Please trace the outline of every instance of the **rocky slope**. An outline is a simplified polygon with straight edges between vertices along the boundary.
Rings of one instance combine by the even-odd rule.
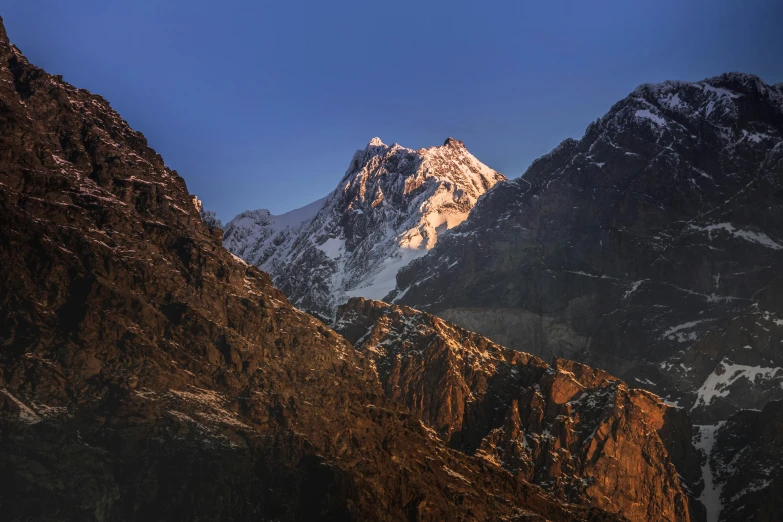
[[[0,507],[4,520],[607,520],[619,519],[601,510],[567,504],[484,460],[452,451],[417,419],[386,398],[369,361],[320,322],[292,307],[266,274],[234,258],[220,245],[220,231],[206,227],[183,181],[99,96],[77,89],[29,64],[9,40],[0,22],[0,322]]]
[[[466,221],[442,237],[431,253],[399,271],[396,290],[387,298],[430,311],[510,347],[546,357],[565,356],[603,368],[638,386],[644,387],[689,410],[699,424],[724,420],[738,408],[761,408],[769,400],[783,397],[783,362],[779,348],[783,333],[783,306],[780,276],[783,271],[783,87],[768,85],[753,75],[728,74],[698,82],[671,82],[641,86],[587,128],[582,140],[567,140],[549,154],[536,161],[521,178],[498,185],[479,201]]]
[[[720,521],[726,522],[779,520],[783,504],[782,488],[783,482],[783,401],[772,401],[761,410],[743,410],[733,415],[726,421],[714,426],[702,426],[700,432],[712,438],[709,456],[712,482],[717,488],[720,499],[718,515]]]
[[[467,151],[462,142],[449,137],[442,147],[414,150],[395,145],[387,146],[375,137],[364,149],[356,152],[346,173],[334,191],[323,200],[281,217],[270,216],[268,211],[251,211],[239,215],[227,225],[224,245],[233,253],[269,272],[275,282],[298,307],[332,317],[336,306],[352,295],[380,299],[394,288],[396,271],[433,248],[442,234],[463,221],[483,193],[505,178],[481,163]]]
[[[608,374],[571,361],[555,358],[551,366],[534,356],[504,348],[479,335],[424,312],[355,297],[339,309],[335,328],[372,361],[387,397],[406,406],[452,448],[485,460],[489,465],[512,472],[518,479],[539,484],[562,500],[598,506],[633,521],[689,519],[687,501],[679,477],[691,484],[695,494],[700,493],[699,456],[687,443],[692,428],[686,416],[648,392],[632,388]],[[703,508],[691,498],[695,519],[701,519]],[[678,460],[680,477],[670,459]]]

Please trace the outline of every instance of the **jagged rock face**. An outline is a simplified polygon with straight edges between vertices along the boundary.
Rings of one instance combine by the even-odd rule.
[[[451,447],[485,460],[490,465],[513,472],[518,479],[539,484],[561,499],[597,506],[632,520],[689,520],[687,498],[669,455],[670,449],[682,463],[683,480],[700,481],[698,454],[689,446],[690,424],[686,417],[647,391],[632,389],[611,375],[574,362],[556,358],[551,367],[537,357],[502,347],[485,338],[429,314],[405,307],[355,298],[339,309],[335,328],[373,362],[387,397],[406,406]],[[696,504],[693,509],[698,515],[702,508]],[[688,448],[675,447],[684,440]]]
[[[700,424],[713,423],[726,419],[726,413],[744,409],[761,408],[770,401],[781,397],[783,388],[783,332],[783,279],[778,277],[754,296],[755,302],[735,316],[723,319],[686,351],[677,365],[666,364],[664,369],[672,372],[675,384],[685,399],[685,404],[694,420]]]
[[[711,425],[700,426],[694,441],[703,451],[702,461],[707,487],[702,495],[708,507],[709,522],[771,521],[779,520],[782,504],[781,485],[783,477],[783,401],[771,401],[761,410],[743,410],[736,413],[727,420]]]
[[[744,410],[735,414],[718,430],[710,460],[716,482],[722,484],[721,496],[722,504],[720,520],[728,522],[751,521],[771,521],[779,519],[783,504],[782,486],[783,474],[783,401],[772,401],[760,411]]]
[[[0,502],[4,520],[527,520],[614,520],[602,510],[565,504],[481,460],[451,451],[416,419],[386,398],[369,364],[343,338],[289,304],[264,273],[237,260],[221,247],[219,235],[204,224],[182,179],[99,97],[75,88],[29,64],[9,41],[0,23],[0,332]]]
[[[751,75],[729,74],[695,83],[675,82],[641,86],[588,128],[582,140],[566,140],[550,154],[534,162],[522,178],[499,184],[479,201],[466,221],[442,237],[431,253],[400,270],[392,300],[432,312],[513,348],[546,357],[564,356],[601,367],[690,410],[701,423],[727,418],[737,407],[760,407],[771,398],[783,398],[781,361],[773,348],[783,332],[783,304],[767,291],[783,270],[783,91]],[[753,391],[735,398],[723,396],[709,402],[699,391],[711,377],[743,366],[746,371],[727,385]]]
[[[218,219],[215,212],[203,208],[203,203],[198,197],[194,196],[193,199],[193,203],[201,218],[208,227],[213,230],[214,234],[222,238],[222,231],[223,225],[220,219]]]
[[[417,150],[408,149],[395,144],[388,146],[375,137],[364,149],[356,152],[345,175],[335,190],[321,203],[307,206],[315,215],[294,211],[300,220],[281,228],[266,210],[243,213],[228,224],[224,245],[235,254],[269,272],[275,282],[298,307],[330,316],[336,307],[352,295],[381,299],[394,288],[396,271],[433,248],[441,234],[462,222],[481,196],[504,177],[481,163],[467,151],[462,142],[449,137],[443,146]]]

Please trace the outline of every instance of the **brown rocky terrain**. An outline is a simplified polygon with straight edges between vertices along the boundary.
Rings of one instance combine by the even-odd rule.
[[[575,491],[573,501],[622,483],[626,469],[601,458],[589,464],[589,479],[583,491],[567,484],[552,494],[487,458],[449,449],[447,441],[400,405],[386,398],[372,362],[322,323],[292,307],[264,273],[232,257],[221,245],[221,232],[204,225],[184,182],[105,101],[31,65],[10,42],[0,23],[0,375],[0,511],[3,519],[44,521],[205,520],[620,520],[601,508],[631,505],[615,495],[592,508],[564,502],[562,492]],[[663,518],[682,514],[684,501],[659,441],[642,433],[628,448],[639,466],[662,471],[647,484]],[[635,419],[647,419],[637,408],[651,408],[649,430],[657,429],[658,402],[642,393],[627,391],[606,393],[628,403],[616,421],[602,416],[591,459],[607,452],[617,439],[610,434]],[[580,436],[555,417],[581,385],[557,374],[558,399],[545,398],[535,413],[559,431],[541,454],[569,449]],[[589,386],[622,387],[590,371]],[[456,424],[446,432],[464,432],[465,444],[484,442]],[[554,464],[545,471],[554,480],[562,475]],[[531,361],[530,374],[546,370]],[[487,446],[488,457],[500,451]]]
[[[517,479],[538,484],[562,500],[597,506],[632,520],[689,520],[687,495],[672,461],[679,463],[681,479],[695,489],[700,486],[699,458],[689,441],[692,426],[682,411],[665,405],[659,398],[646,391],[634,389],[609,374],[572,361],[555,358],[551,366],[534,356],[499,346],[486,338],[431,315],[408,307],[355,298],[340,308],[335,328],[373,361],[387,397],[406,406],[452,448],[487,461],[489,465],[512,472]],[[694,520],[703,517],[703,508],[691,498]]]

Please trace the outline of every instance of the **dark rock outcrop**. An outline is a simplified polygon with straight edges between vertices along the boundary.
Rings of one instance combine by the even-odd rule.
[[[711,471],[711,480],[716,488],[714,498],[716,512],[721,522],[738,522],[742,521],[767,522],[779,520],[783,504],[783,412],[783,401],[772,401],[761,410],[742,410],[731,416],[728,420],[709,427],[704,433],[712,437],[707,454]]]
[[[698,456],[690,443],[691,428],[686,416],[646,391],[631,388],[609,374],[572,361],[556,358],[550,366],[537,357],[502,347],[485,338],[432,315],[406,307],[355,298],[340,308],[335,326],[363,354],[373,361],[387,398],[405,405],[450,447],[485,460],[492,466],[512,472],[518,480],[539,484],[562,500],[597,506],[632,520],[688,520],[687,494],[682,488],[670,451],[683,469],[682,478],[695,488],[701,479]],[[696,519],[701,519],[701,507],[692,501]]]
[[[699,426],[693,441],[701,449],[705,487],[701,494],[701,499],[707,508],[708,520],[717,522],[766,521],[780,520],[781,500],[781,481],[783,477],[783,401],[772,401],[761,410],[740,410],[728,419],[715,424]]]
[[[182,179],[101,99],[31,65],[9,42],[0,23],[0,384],[0,510],[3,520],[422,520],[616,520],[604,511],[567,504],[486,461],[452,451],[416,418],[385,397],[371,365],[346,341],[318,321],[292,307],[264,273],[237,260],[221,247],[219,234],[204,224]]]

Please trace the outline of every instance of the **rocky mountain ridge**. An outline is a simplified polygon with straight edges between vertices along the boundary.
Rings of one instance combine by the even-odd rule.
[[[705,466],[706,475],[715,486],[715,510],[714,519],[729,522],[752,520],[772,521],[780,518],[781,500],[781,484],[783,480],[783,456],[780,451],[783,434],[783,400],[770,401],[762,410],[741,410],[734,414],[726,421],[699,427],[698,442],[707,449],[709,467]]]
[[[305,206],[280,215],[274,215],[265,209],[247,211],[238,215],[226,224],[223,245],[231,252],[251,264],[262,267],[273,256],[278,248],[296,234],[305,222],[313,218],[321,208],[326,198],[323,198]]]
[[[256,234],[248,251],[274,261],[289,247],[321,291],[348,272],[378,287],[382,256],[369,247],[380,243],[393,258],[401,244],[432,253],[400,272],[401,280],[456,249],[462,279],[481,306],[442,311],[484,329],[498,323],[547,357],[560,350],[621,369],[631,386],[601,370],[557,357],[551,365],[419,310],[355,298],[340,310],[335,331],[290,304],[265,273],[223,250],[220,223],[189,193],[184,182],[105,101],[31,65],[9,41],[0,22],[0,262],[5,276],[0,282],[0,507],[9,520],[640,520],[774,520],[779,511],[780,455],[779,349],[781,318],[779,259],[780,140],[779,87],[742,75],[729,75],[697,84],[672,83],[642,87],[589,130],[595,141],[568,141],[533,166],[525,182],[504,182],[479,199],[498,178],[468,154],[458,140],[421,152],[373,141],[355,156],[340,192],[292,216],[249,213],[225,233],[242,244],[244,229]],[[520,280],[477,281],[481,262],[496,276],[532,252],[519,238],[539,240],[538,271],[525,265]],[[388,298],[422,295],[457,296],[419,279]],[[493,310],[513,311],[514,317],[538,314],[539,325],[521,333]],[[564,223],[565,207],[590,190],[601,199]],[[606,254],[559,258],[557,248],[574,247],[579,251],[595,239]],[[616,162],[609,149],[633,148],[646,164]],[[637,385],[664,392],[669,400],[694,406],[675,409]],[[338,300],[318,292],[300,298],[330,307]],[[622,171],[638,178],[636,187],[614,188]],[[649,170],[659,176],[645,199],[632,189],[649,186]],[[555,233],[565,224],[578,227],[565,241]],[[529,204],[539,205],[540,220],[527,223]],[[459,221],[473,207],[470,218],[444,236],[452,218]],[[313,249],[325,252],[345,252],[326,262]],[[487,307],[491,291],[505,308]],[[681,143],[690,130],[695,153]],[[692,430],[686,411],[701,423]],[[548,281],[527,277],[555,273]]]

